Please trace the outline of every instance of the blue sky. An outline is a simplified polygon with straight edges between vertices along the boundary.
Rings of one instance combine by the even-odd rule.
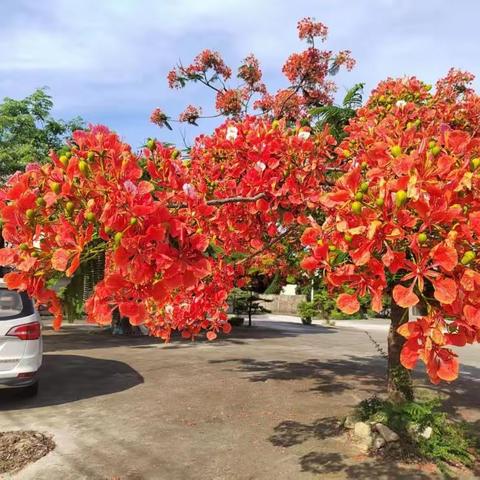
[[[204,113],[212,111],[212,96],[202,86],[191,86],[182,91],[168,90],[165,76],[180,59],[187,65],[201,49],[208,48],[220,51],[230,66],[235,67],[248,53],[255,53],[261,62],[267,84],[276,89],[285,84],[280,68],[289,53],[303,49],[303,44],[296,38],[296,21],[305,16],[312,16],[326,24],[331,32],[325,47],[332,50],[349,49],[358,62],[354,71],[336,76],[340,94],[356,82],[366,82],[367,92],[387,76],[415,75],[432,84],[453,66],[479,75],[480,31],[478,27],[480,3],[476,0],[325,0],[43,0],[0,0],[0,98],[7,96],[18,98],[28,95],[37,87],[48,86],[55,102],[55,115],[65,119],[79,115],[89,122],[106,124],[118,132],[128,142],[138,148],[148,136],[181,143],[182,133],[189,139],[213,125],[204,123],[201,129],[178,127],[171,133],[149,124],[149,113],[157,106],[172,114],[177,114],[189,103],[204,105]]]

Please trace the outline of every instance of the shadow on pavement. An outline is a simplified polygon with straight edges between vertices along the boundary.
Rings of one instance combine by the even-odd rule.
[[[300,444],[311,439],[323,440],[330,437],[338,436],[342,433],[341,422],[337,417],[326,417],[315,421],[311,425],[289,420],[290,421],[284,421],[275,427],[274,434],[268,439],[274,446],[289,447]]]
[[[386,363],[382,357],[365,357],[351,356],[347,358],[322,361],[314,359],[308,359],[302,362],[291,362],[279,360],[267,361],[262,361],[249,358],[244,358],[224,360],[210,360],[211,363],[220,363],[230,364],[234,370],[248,373],[248,379],[253,382],[264,382],[268,380],[290,380],[313,379],[314,385],[310,390],[325,394],[339,394],[352,389],[369,394],[375,392],[379,393],[378,388],[386,374]]]
[[[338,453],[332,452],[326,453],[313,451],[304,455],[300,459],[301,471],[325,475],[335,473],[343,472],[346,478],[354,480],[365,479],[372,479],[376,478],[383,479],[408,480],[426,480],[434,478],[429,474],[413,470],[413,468],[405,468],[393,462],[385,461],[377,461],[373,460],[365,462],[359,462],[354,464],[348,463],[347,458]]]
[[[364,398],[374,394],[379,395],[385,393],[386,383],[386,359],[380,356],[358,356],[351,355],[340,358],[333,358],[322,361],[315,359],[308,359],[302,362],[291,362],[280,360],[263,361],[250,358],[241,358],[222,360],[210,360],[210,363],[228,365],[228,369],[245,373],[250,382],[264,382],[268,380],[292,380],[311,379],[314,383],[310,390],[321,394],[334,395],[352,391]],[[443,406],[454,418],[462,419],[461,409],[472,409],[480,416],[480,399],[478,393],[480,389],[480,368],[467,365],[462,366],[462,373],[456,381],[449,384],[444,382],[438,385],[429,384],[422,363],[414,373],[414,382],[417,387],[427,388],[435,395],[439,395],[443,402]]]
[[[68,350],[84,350],[100,348],[120,347],[145,348],[156,348],[160,346],[165,349],[190,348],[207,343],[211,346],[223,346],[227,344],[242,345],[248,340],[257,339],[267,339],[295,337],[300,335],[327,334],[335,333],[337,329],[315,325],[306,326],[299,324],[283,322],[265,321],[259,321],[251,327],[243,326],[234,328],[229,335],[220,334],[216,341],[209,342],[203,334],[193,341],[184,339],[176,332],[169,343],[165,344],[162,339],[145,336],[132,336],[112,335],[109,330],[81,325],[66,326],[57,333],[47,326],[44,330],[44,352],[54,352]]]
[[[51,354],[45,355],[39,378],[40,382],[40,388],[37,397],[25,398],[20,391],[10,390],[0,390],[0,411],[28,409],[40,407],[57,405],[123,391],[143,383],[143,377],[126,363],[114,360],[100,359],[77,355],[66,355]]]

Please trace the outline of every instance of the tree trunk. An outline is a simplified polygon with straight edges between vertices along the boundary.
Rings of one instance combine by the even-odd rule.
[[[405,339],[396,330],[404,323],[408,321],[408,310],[397,305],[392,298],[391,311],[391,323],[388,338],[388,381],[387,388],[389,400],[395,403],[399,403],[403,401],[409,401],[413,400],[413,390],[410,370],[402,366],[400,362],[400,355]]]
[[[113,310],[112,319],[112,333],[115,335],[133,335],[133,329],[127,317],[121,317],[118,307]]]
[[[2,231],[0,228],[0,248],[4,248],[5,246],[5,242],[2,235]],[[5,273],[4,268],[3,266],[0,266],[0,277],[3,277],[4,273]]]
[[[251,290],[250,289],[248,304],[248,326],[251,327],[252,325],[252,298],[253,294]]]

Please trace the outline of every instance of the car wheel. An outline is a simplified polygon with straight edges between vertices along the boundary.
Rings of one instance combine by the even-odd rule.
[[[39,387],[39,383],[37,380],[35,383],[24,388],[22,394],[26,397],[32,397],[37,395],[38,393]]]

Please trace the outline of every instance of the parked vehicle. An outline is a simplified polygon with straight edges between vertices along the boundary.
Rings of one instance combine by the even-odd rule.
[[[4,282],[0,278],[0,388],[15,388],[22,389],[28,395],[35,395],[38,390],[38,371],[42,363],[43,345],[42,341],[40,317],[34,306],[32,301],[26,293],[8,290]]]

